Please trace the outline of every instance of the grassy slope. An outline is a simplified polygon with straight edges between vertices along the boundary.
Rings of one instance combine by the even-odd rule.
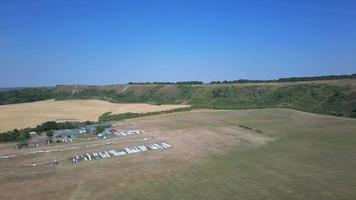
[[[229,109],[240,109],[280,107],[291,108],[309,112],[326,114],[349,117],[356,117],[356,79],[351,80],[317,81],[312,82],[253,84],[236,84],[214,85],[198,85],[194,86],[184,85],[129,85],[129,87],[123,85],[101,86],[62,86],[54,88],[42,88],[30,90],[19,90],[11,92],[0,93],[0,104],[39,100],[43,99],[54,98],[58,100],[71,99],[90,99],[94,98],[114,102],[121,102],[128,103],[141,102],[155,104],[174,104],[179,103],[190,104],[198,108]]]
[[[112,197],[120,197],[124,199],[229,199],[348,199],[356,199],[356,177],[355,173],[356,167],[355,157],[356,153],[356,125],[355,120],[340,118],[324,117],[288,110],[269,109],[265,110],[255,110],[223,112],[216,114],[228,124],[245,124],[261,130],[266,134],[273,136],[276,140],[268,144],[255,148],[247,149],[236,146],[229,153],[212,157],[186,170],[174,172],[154,179],[139,178],[137,183],[133,184],[130,192],[124,194],[119,192]]]
[[[356,199],[356,173],[356,119],[329,117],[285,109],[261,109],[259,110],[223,111],[213,111],[189,112],[160,115],[128,120],[124,123],[129,127],[139,127],[147,131],[148,135],[160,132],[156,137],[157,141],[165,140],[169,143],[188,135],[199,134],[194,141],[180,140],[189,144],[196,144],[198,139],[204,134],[208,137],[216,134],[222,137],[242,133],[238,125],[242,124],[252,128],[262,130],[262,134],[274,138],[272,142],[258,146],[239,145],[235,143],[228,146],[224,144],[219,145],[219,151],[203,151],[210,154],[203,157],[193,156],[176,145],[170,150],[159,152],[149,152],[125,157],[89,162],[84,162],[77,165],[65,162],[56,168],[42,167],[25,167],[20,165],[30,162],[53,159],[53,155],[66,157],[73,156],[74,152],[62,152],[54,154],[44,154],[32,156],[24,159],[0,160],[1,164],[0,199],[72,199],[185,199],[245,199],[249,200],[258,199],[294,199],[298,200],[311,199],[330,199],[341,200],[348,199],[352,200]],[[207,149],[206,140],[202,139],[198,142],[203,144]],[[96,151],[95,150],[78,150],[77,152]],[[181,154],[174,154],[180,150],[187,153]],[[188,164],[189,158],[194,159]],[[132,146],[127,143],[122,146]],[[182,155],[188,158],[183,160]]]

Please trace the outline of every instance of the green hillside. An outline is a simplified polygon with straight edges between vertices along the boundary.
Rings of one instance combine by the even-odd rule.
[[[300,82],[266,83],[212,84],[200,84],[196,85],[178,84],[142,84],[120,85],[98,86],[62,86],[43,88],[24,89],[12,91],[0,92],[0,104],[5,104],[35,101],[49,99],[53,98],[57,100],[78,99],[97,99],[106,100],[111,102],[130,103],[173,104],[189,104],[196,108],[231,109],[268,108],[279,107],[290,108],[309,112],[349,117],[356,117],[356,79],[342,79],[340,80],[328,80]]]

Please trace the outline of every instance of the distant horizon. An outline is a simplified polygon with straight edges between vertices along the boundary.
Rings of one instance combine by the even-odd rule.
[[[154,82],[163,83],[165,82],[170,83],[184,82],[195,81],[200,81],[204,83],[202,84],[208,84],[215,81],[221,81],[219,82],[228,81],[246,80],[251,81],[276,81],[280,79],[293,78],[302,78],[317,77],[338,76],[355,76],[356,74],[356,73],[353,73],[349,74],[329,74],[325,75],[307,76],[299,76],[281,77],[273,79],[235,79],[227,80],[229,79],[219,80],[204,81],[198,80],[188,80],[168,81],[142,81],[136,82],[130,81],[123,83],[118,83],[98,84],[87,84],[83,83],[67,84],[63,83],[63,84],[48,85],[34,86],[19,86],[11,87],[13,86],[5,87],[0,86],[0,92],[5,90],[3,89],[12,89],[17,88],[21,89],[28,88],[37,88],[46,87],[67,86],[82,86],[80,85],[87,86],[97,86],[118,85],[127,85],[130,83],[134,83],[141,84],[150,83],[154,84]],[[334,80],[332,79],[325,79],[328,80]]]
[[[0,31],[0,87],[37,87],[67,84],[73,85],[77,84],[94,85],[122,84],[129,82],[178,81],[199,80],[205,82],[220,80],[249,79],[267,80],[282,77],[299,77],[335,74],[351,74],[356,72],[356,1],[339,1],[307,0],[293,1],[269,0],[264,1],[214,0],[170,1],[159,0],[134,2],[127,0],[117,1],[111,0],[103,1],[49,1],[45,0],[25,1],[2,0],[1,4]]]

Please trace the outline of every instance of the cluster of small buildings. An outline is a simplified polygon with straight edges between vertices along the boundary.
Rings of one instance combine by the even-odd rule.
[[[104,123],[100,124],[86,125],[80,128],[67,129],[53,130],[53,135],[49,139],[43,132],[42,134],[34,132],[30,132],[31,138],[29,141],[25,142],[21,142],[16,144],[16,149],[27,148],[29,147],[34,148],[47,145],[51,143],[68,143],[73,141],[73,138],[77,138],[82,136],[86,134],[90,134],[95,133],[97,127],[99,126],[107,129],[111,127],[111,123]]]
[[[138,135],[144,133],[144,131],[142,130],[126,130],[128,131],[113,129],[115,128],[110,128],[112,129],[108,129],[102,132],[97,134],[97,137],[105,139],[107,138],[114,137],[124,136],[133,135]]]
[[[68,143],[73,141],[73,138],[81,136],[84,134],[89,133],[90,132],[86,130],[88,129],[82,128],[75,128],[73,129],[68,129],[54,130],[53,132],[53,136],[49,139],[48,143]]]
[[[131,147],[127,147],[123,149],[111,150],[99,152],[89,153],[84,154],[80,155],[76,155],[75,157],[70,158],[70,159],[73,163],[77,163],[81,161],[95,160],[108,158],[113,157],[123,156],[127,155],[132,154],[149,151],[152,150],[159,150],[169,148],[171,147],[171,145],[166,143],[158,143],[153,144],[143,145]]]
[[[86,125],[85,127],[81,128],[66,129],[56,130],[53,131],[53,138],[73,138],[81,136],[87,133],[91,133],[95,131],[96,126],[94,125]]]
[[[53,135],[50,141],[48,142],[53,143],[59,143],[63,142],[65,143],[72,142],[74,137],[75,138],[82,136],[86,134],[90,134],[95,132],[97,126],[101,126],[102,127],[107,128],[111,126],[110,124],[101,124],[99,125],[85,125],[84,127],[80,128],[67,129],[55,130],[53,131]]]

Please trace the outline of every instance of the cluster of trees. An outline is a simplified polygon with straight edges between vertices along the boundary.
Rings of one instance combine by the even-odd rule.
[[[208,84],[222,84],[241,83],[260,83],[279,82],[289,82],[308,81],[326,80],[345,79],[351,79],[356,78],[356,74],[351,74],[353,75],[336,75],[322,76],[302,77],[296,77],[282,78],[270,80],[254,80],[242,79],[227,81],[228,80],[222,81],[213,81]]]
[[[20,129],[21,130],[16,129],[2,133],[0,133],[0,142],[1,142],[22,141],[30,138],[30,132],[35,132],[39,133],[46,132],[47,136],[52,136],[53,134],[53,130],[69,129],[82,127],[85,125],[93,124],[94,122],[89,121],[83,122],[62,122],[58,123],[54,121],[48,121],[40,125],[38,125],[34,128],[30,128]]]
[[[28,128],[24,129],[20,129],[22,130],[14,129],[13,131],[9,131],[2,133],[0,133],[0,142],[20,141],[29,139],[30,137],[30,133],[32,129],[31,128]]]
[[[27,102],[31,102],[49,99],[54,98],[53,89],[51,88],[28,88],[24,89],[20,89],[0,92],[0,105],[5,104],[22,103]]]
[[[142,117],[147,116],[162,114],[177,112],[185,111],[189,111],[192,109],[189,107],[185,107],[187,108],[180,108],[164,111],[151,112],[143,113],[132,113],[132,112],[117,114],[111,114],[111,112],[108,112],[101,115],[98,120],[100,122],[114,121],[118,121],[126,119]]]
[[[44,123],[40,125],[39,125],[32,129],[33,131],[38,132],[45,132],[51,130],[55,130],[70,129],[83,127],[85,125],[89,125],[95,123],[90,121],[82,122],[62,122],[48,121]]]
[[[308,81],[323,80],[327,80],[344,79],[351,79],[356,78],[356,74],[351,74],[353,75],[335,75],[323,76],[305,77],[299,77],[281,78],[276,81],[279,82],[287,82],[304,81]]]
[[[182,82],[178,82],[175,84],[182,85],[200,85],[204,83],[201,81],[180,81]]]
[[[145,85],[155,84],[160,85],[200,85],[204,83],[201,81],[187,81],[171,82],[160,82],[154,81],[156,82],[128,82],[129,85],[136,85],[134,84]]]
[[[27,89],[24,87],[7,87],[3,88],[0,88],[0,92],[5,91],[13,91],[23,89]]]
[[[208,84],[225,84],[240,83],[260,83],[271,82],[275,82],[278,80],[255,80],[241,79],[237,79],[239,80],[233,80],[229,81],[225,80],[223,81],[212,81]]]
[[[356,74],[351,74],[353,75],[335,75],[321,76],[301,77],[293,77],[283,78],[268,80],[254,80],[244,79],[232,80],[216,81],[212,81],[208,84],[222,84],[243,83],[259,83],[280,82],[288,82],[309,81],[325,80],[346,79],[350,79],[356,78]],[[136,84],[145,85],[155,84],[162,85],[200,85],[204,83],[201,81],[191,81],[171,82],[159,82],[155,81],[157,82],[129,82],[128,84],[132,85]]]

